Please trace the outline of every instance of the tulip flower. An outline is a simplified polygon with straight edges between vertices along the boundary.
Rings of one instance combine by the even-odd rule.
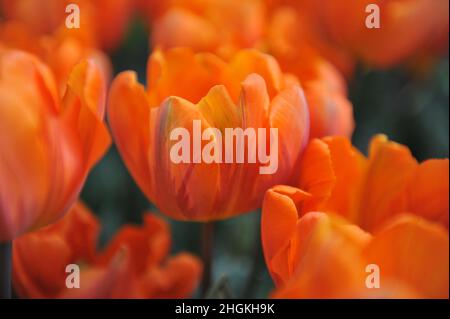
[[[241,49],[256,47],[263,34],[265,26],[265,14],[263,4],[257,0],[230,1],[226,0],[177,0],[165,5],[156,19],[152,27],[152,37],[151,41],[154,46],[166,49],[183,46],[187,46],[198,52],[206,51],[215,53],[224,58],[230,58]],[[161,2],[157,3],[161,8]]]
[[[203,53],[195,54],[189,49],[175,49],[165,52],[157,51],[149,58],[147,90],[137,82],[135,72],[124,72],[117,76],[112,85],[109,98],[109,121],[118,148],[129,170],[144,193],[163,213],[180,220],[207,221],[227,218],[248,212],[260,206],[264,192],[273,185],[289,181],[308,138],[309,128],[308,110],[301,88],[281,72],[276,62],[272,57],[256,51],[241,51],[228,64],[212,54]],[[250,143],[233,143],[245,148],[227,147],[227,132],[234,129],[258,132],[259,138],[261,128],[267,139],[261,138],[252,148]],[[179,143],[173,140],[173,134],[181,131],[192,138],[193,154],[187,154],[187,159],[172,159],[173,147]],[[260,159],[261,152],[266,153],[270,149],[272,159],[277,162],[276,170],[268,174],[260,173],[268,163]],[[242,162],[238,160],[238,153],[247,154]],[[204,153],[213,154],[213,159],[205,160]],[[258,148],[258,159],[252,162],[248,159],[255,156]],[[201,154],[195,152],[196,146],[202,150]],[[278,139],[271,133],[277,131]],[[202,141],[197,141],[196,136],[202,137]]]
[[[322,20],[324,31],[333,41],[347,48],[368,63],[377,67],[389,67],[402,62],[419,52],[425,47],[434,46],[435,42],[441,43],[445,37],[448,44],[449,8],[449,2],[445,0],[430,1],[426,0],[398,0],[375,2],[368,0],[351,0],[313,1],[307,0],[314,4],[318,19]],[[369,28],[366,24],[366,20],[373,21],[371,15],[379,13],[380,23],[379,28]],[[376,11],[372,10],[374,3],[377,7]]]
[[[342,74],[350,76],[353,71],[353,59],[347,52],[334,46],[319,33],[316,19],[307,8],[297,11],[293,7],[283,6],[274,6],[270,21],[267,27],[267,33],[264,39],[264,49],[275,57],[284,71],[294,74],[300,81],[304,89],[310,112],[311,122],[311,138],[318,138],[326,136],[344,136],[351,137],[354,128],[353,111],[352,105],[347,96],[347,87],[346,80]]]
[[[277,287],[272,296],[282,298],[448,298],[449,280],[449,238],[448,227],[449,205],[449,163],[447,159],[432,159],[419,164],[406,147],[389,141],[383,136],[376,136],[372,142],[368,159],[353,148],[348,140],[338,137],[312,141],[305,151],[300,165],[301,174],[296,187],[278,185],[267,192],[264,200],[262,218],[262,239],[266,263]]]
[[[333,65],[340,72],[347,77],[351,77],[355,67],[355,59],[348,51],[332,42],[325,36],[320,23],[320,16],[309,2],[301,1],[289,6],[283,5],[278,5],[273,7],[267,23],[265,36],[263,40],[264,48],[278,59],[284,69],[290,66],[294,71],[297,67],[303,69],[309,64],[303,60],[309,60],[313,57],[320,57]],[[297,74],[297,72],[286,69],[291,72]]]
[[[68,17],[71,12],[66,12],[66,8],[70,4],[78,5],[80,17],[80,29],[71,29],[69,33],[81,35],[84,39],[88,38],[96,43],[98,47],[109,50],[118,46],[125,32],[133,10],[133,1],[127,0],[116,0],[112,1],[106,0],[48,0],[44,1],[36,0],[1,0],[0,4],[7,21],[17,21],[22,22],[29,26],[36,34],[49,34],[59,29],[67,29],[65,24]]]
[[[346,81],[334,64],[348,76],[353,72],[354,64],[353,57],[342,49],[337,48],[321,35],[310,10],[302,15],[292,7],[276,6],[269,11],[260,1],[233,1],[211,0],[203,1],[181,0],[167,6],[155,21],[152,34],[152,44],[165,49],[181,46],[188,46],[196,52],[206,51],[215,53],[226,59],[230,59],[240,48],[257,48],[274,56],[280,64],[283,71],[294,74],[299,80],[305,92],[311,117],[311,138],[337,135],[351,137],[354,127],[352,106],[347,97]]]
[[[55,81],[49,69],[36,58],[28,53],[0,48],[0,146],[1,152],[0,173],[0,242],[8,241],[27,231],[39,228],[57,220],[66,212],[77,198],[89,171],[106,150],[110,142],[108,131],[103,122],[105,86],[101,73],[92,62],[87,61],[79,63],[72,71],[64,98],[59,98]]]
[[[84,59],[89,59],[96,63],[101,70],[105,79],[109,81],[112,73],[112,67],[108,57],[102,52],[91,46],[94,44],[85,41],[74,33],[58,31],[52,34],[44,35],[36,35],[26,24],[15,21],[0,23],[0,41],[3,46],[14,49],[23,50],[38,56],[44,62],[49,66],[55,77],[61,97],[65,93],[67,81],[74,66]]]
[[[167,257],[171,244],[170,231],[165,221],[151,214],[145,214],[143,226],[123,226],[102,252],[97,250],[97,240],[100,229],[99,222],[85,205],[78,201],[66,216],[56,223],[40,230],[22,236],[14,241],[13,250],[13,281],[15,290],[20,297],[29,298],[182,298],[190,296],[196,287],[201,273],[201,263],[192,254],[180,253],[172,257]],[[79,281],[73,279],[79,288],[71,288],[65,283],[70,282],[71,272],[66,271],[68,265],[80,266]]]

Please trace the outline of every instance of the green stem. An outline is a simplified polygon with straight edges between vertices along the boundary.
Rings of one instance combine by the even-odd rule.
[[[12,242],[5,242],[0,244],[0,299],[11,299],[11,293],[12,289],[11,284],[12,260]]]
[[[202,246],[203,268],[203,274],[201,288],[201,294],[204,299],[207,295],[211,285],[211,284],[213,257],[214,227],[214,223],[210,222],[203,224],[202,229]]]

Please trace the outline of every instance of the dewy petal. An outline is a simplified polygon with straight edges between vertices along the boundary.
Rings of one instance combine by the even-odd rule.
[[[449,159],[438,160],[434,159],[421,163],[417,169],[407,188],[407,197],[408,205],[406,210],[429,220],[439,222],[448,228],[449,222]]]
[[[368,263],[379,265],[381,277],[381,286],[384,281],[392,280],[408,286],[424,297],[429,298],[449,298],[449,238],[448,231],[440,225],[429,222],[418,217],[405,215],[397,218],[375,235],[373,240],[365,250],[364,255]]]

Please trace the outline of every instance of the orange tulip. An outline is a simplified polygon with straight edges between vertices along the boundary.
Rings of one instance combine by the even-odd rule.
[[[187,46],[198,52],[206,51],[215,53],[224,58],[230,58],[241,49],[254,48],[263,35],[265,24],[265,14],[263,4],[258,0],[243,0],[239,1],[219,0],[177,0],[170,2],[155,21],[152,30],[152,45],[165,49],[182,46]]]
[[[124,226],[112,240],[102,253],[96,249],[99,232],[99,222],[85,206],[78,202],[63,219],[52,225],[35,232],[27,234],[15,240],[13,247],[13,278],[14,288],[20,297],[35,298],[184,298],[192,294],[198,283],[201,273],[201,263],[194,257],[186,253],[181,253],[173,257],[167,258],[171,243],[170,232],[167,223],[151,214],[144,215],[144,226]],[[68,288],[66,282],[68,274],[65,267],[76,264],[80,266],[79,289]]]
[[[254,51],[241,51],[227,64],[214,55],[205,53],[195,54],[189,49],[173,49],[165,53],[157,51],[150,57],[148,67],[148,89],[137,83],[134,72],[124,72],[115,79],[111,88],[109,100],[109,119],[114,137],[124,161],[137,183],[150,200],[163,212],[176,219],[203,221],[222,219],[234,216],[256,209],[261,203],[265,190],[278,183],[289,181],[309,134],[309,120],[307,107],[301,88],[282,74],[275,60],[270,56]],[[248,160],[239,163],[235,153],[230,151],[220,137],[226,135],[227,130],[236,128],[269,131],[278,129],[278,139],[266,135],[270,148],[278,140],[278,151],[272,152],[274,160],[278,160],[278,166],[273,174],[261,174],[262,161],[260,157],[253,163]],[[177,165],[169,155],[175,144],[171,136],[175,129],[182,128],[195,137],[196,131],[193,124],[196,120],[200,123],[198,129],[204,132],[208,129],[217,129],[213,139],[209,138],[209,147],[214,146],[215,159],[209,162],[201,160],[195,155]],[[232,156],[234,161],[223,161],[227,154]],[[256,145],[263,148],[263,137]],[[197,144],[202,146],[202,157],[206,141]],[[247,143],[246,154],[250,154],[250,143]]]
[[[32,56],[24,52],[0,48],[0,146],[1,152],[0,173],[0,242],[10,240],[26,231],[47,225],[61,217],[70,207],[76,199],[89,171],[109,146],[110,140],[108,132],[103,122],[105,86],[101,74],[93,63],[84,61],[75,67],[68,82],[66,94],[63,99],[59,99],[55,81],[48,68]]]
[[[51,33],[59,29],[66,29],[65,23],[69,13],[66,13],[66,7],[70,4],[75,4],[79,6],[80,12],[80,28],[69,30],[70,33],[80,35],[84,40],[94,41],[100,47],[104,49],[112,49],[118,46],[124,34],[134,8],[133,1],[127,0],[47,0],[43,1],[39,0],[1,0],[0,5],[7,20],[19,21],[24,23],[37,34],[42,34]]]
[[[354,128],[353,111],[351,103],[347,98],[347,87],[346,80],[335,66],[338,66],[341,71],[348,76],[352,73],[354,63],[349,55],[341,49],[337,48],[321,37],[316,20],[307,8],[297,11],[292,7],[284,6],[274,7],[274,8],[264,41],[264,49],[275,57],[284,71],[294,74],[300,81],[304,89],[310,112],[311,120],[311,138],[318,138],[326,136],[344,136],[351,137]]]
[[[321,36],[313,16],[307,11],[304,15],[290,7],[275,6],[270,10],[260,1],[183,0],[170,2],[166,7],[155,21],[152,34],[152,43],[164,49],[180,46],[188,46],[196,52],[206,51],[213,52],[228,60],[241,48],[257,48],[274,56],[280,64],[283,71],[294,74],[300,81],[305,92],[311,116],[311,138],[336,135],[351,137],[354,127],[352,106],[347,97],[346,80],[341,74],[326,58],[336,65],[348,75],[352,74],[354,63],[352,58],[345,50],[339,49]]]
[[[52,71],[57,83],[61,97],[65,93],[66,85],[73,67],[82,60],[89,59],[96,63],[103,73],[103,75],[109,82],[112,72],[112,67],[108,57],[102,52],[92,47],[92,43],[87,43],[75,34],[71,32],[59,31],[49,35],[36,35],[27,25],[15,21],[0,23],[0,44],[11,49],[17,49],[26,51],[36,55],[46,63]]]
[[[311,60],[310,56],[319,57],[328,61],[343,74],[347,77],[351,76],[355,67],[355,62],[353,56],[343,48],[330,41],[325,35],[321,27],[319,16],[308,2],[300,1],[294,6],[279,5],[271,9],[271,13],[266,28],[266,34],[264,38],[264,45],[266,50],[280,60],[283,68],[290,67],[289,71],[297,74],[296,69],[304,69],[307,64],[304,59]]]
[[[369,297],[394,298],[448,298],[449,280],[449,238],[448,227],[449,205],[449,160],[429,160],[419,165],[406,147],[388,141],[384,136],[377,136],[372,142],[368,159],[350,145],[349,141],[343,138],[328,138],[312,141],[305,151],[300,165],[301,169],[298,187],[277,186],[267,192],[263,204],[262,227],[262,238],[266,262],[277,287],[273,296],[283,298],[365,298]],[[379,289],[371,288],[368,267],[375,266],[379,268],[380,284]]]
[[[449,0],[443,0],[430,1],[426,0],[391,0],[379,1],[375,3],[380,9],[380,28],[370,29],[366,27],[366,20],[370,13],[366,12],[367,6],[375,2],[368,0],[349,0],[315,1],[307,0],[316,6],[317,17],[321,17],[325,30],[331,39],[351,50],[365,61],[378,67],[388,67],[400,63],[419,52],[422,48],[433,46],[435,42],[441,43],[443,38],[442,34],[446,34],[445,39],[448,44],[449,8]]]

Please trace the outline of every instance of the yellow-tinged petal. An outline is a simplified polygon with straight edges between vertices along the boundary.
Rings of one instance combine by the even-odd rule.
[[[249,74],[256,73],[263,77],[267,86],[269,96],[272,98],[279,92],[284,89],[284,81],[283,74],[276,60],[271,56],[260,52],[256,50],[243,50],[236,54],[233,58],[230,64],[230,67],[233,77],[242,82]]]

